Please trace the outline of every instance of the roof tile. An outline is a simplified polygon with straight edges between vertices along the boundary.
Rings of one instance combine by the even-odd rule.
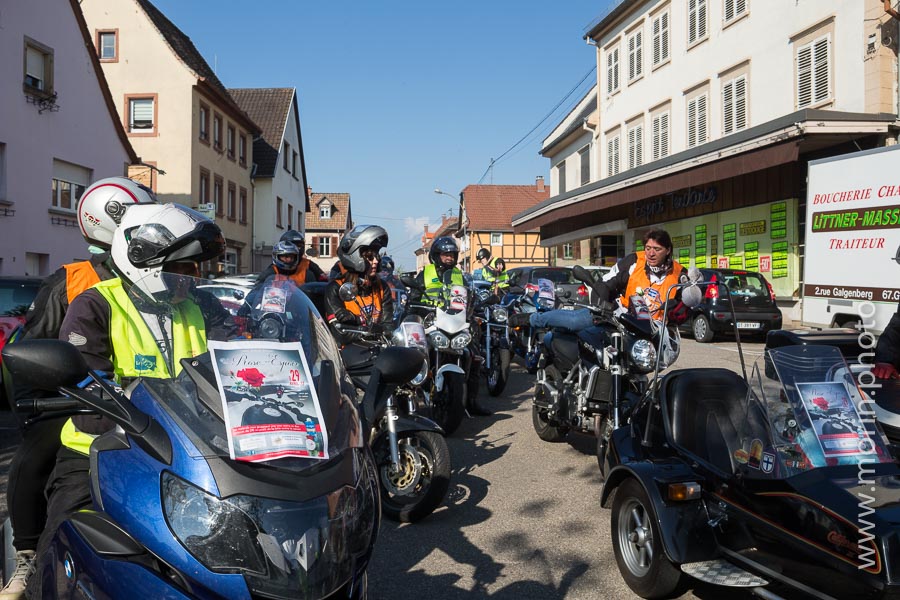
[[[290,110],[294,94],[294,88],[233,88],[228,90],[238,105],[262,130],[261,136],[255,139],[253,145],[253,157],[257,167],[256,177],[274,177],[277,166],[279,153],[284,134],[285,123]]]
[[[471,231],[512,231],[512,217],[517,214],[549,198],[550,190],[548,185],[544,185],[543,191],[538,191],[537,185],[469,185],[463,191],[466,215],[468,220],[467,228]]]
[[[307,213],[305,226],[307,231],[327,230],[344,232],[352,226],[350,193],[310,193],[311,212]],[[331,219],[320,219],[318,206],[325,198],[332,203]]]

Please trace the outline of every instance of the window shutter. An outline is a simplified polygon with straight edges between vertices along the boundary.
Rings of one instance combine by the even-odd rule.
[[[689,149],[697,144],[697,98],[688,101],[687,121],[688,119],[688,140],[687,140]]]
[[[829,72],[829,56],[830,36],[827,35],[813,42],[813,68],[814,74],[813,83],[814,87],[813,102],[819,102],[825,100],[830,97]]]
[[[668,137],[669,133],[669,113],[667,112],[660,116],[660,157],[668,156],[669,150],[669,141]]]
[[[746,89],[747,80],[745,76],[741,76],[734,81],[734,126],[736,131],[742,130],[747,127],[747,112]]]
[[[636,140],[636,162],[635,166],[640,166],[643,162],[643,126],[641,125],[635,128],[636,132],[635,134]]]
[[[628,76],[629,80],[633,79],[636,75],[636,36],[632,36],[628,38]]]
[[[614,90],[619,89],[619,48],[618,46],[613,50],[614,62],[613,76],[614,80]]]
[[[697,143],[700,144],[707,142],[707,95],[705,94],[698,98],[697,105]]]
[[[698,0],[697,20],[698,22],[697,26],[698,38],[699,40],[707,36],[707,0]]]
[[[652,160],[656,160],[661,157],[660,150],[660,146],[661,120],[661,116],[657,116],[652,119],[651,132],[652,139],[651,144],[651,148]]]
[[[669,57],[669,15],[668,12],[661,14],[661,44],[662,48],[661,55],[661,60],[666,61]]]
[[[688,42],[693,43],[697,38],[698,33],[697,30],[697,6],[698,0],[689,0],[688,7],[689,12],[688,21]]]
[[[634,168],[635,164],[636,148],[636,132],[634,128],[633,128],[628,131],[628,169]]]
[[[802,108],[812,103],[812,44],[801,47],[797,51],[797,102],[798,108]]]
[[[746,11],[746,0],[735,0],[735,16],[738,16],[742,14]]]
[[[611,93],[614,89],[613,84],[613,56],[611,51],[607,55],[607,93]]]
[[[734,15],[735,4],[734,0],[725,0],[724,5],[724,18],[725,22],[731,21],[734,18],[735,14]]]
[[[45,57],[42,53],[31,47],[26,47],[26,75],[30,77],[34,81],[38,83],[38,89],[44,89],[44,65]]]
[[[620,139],[618,135],[614,140],[614,169],[616,174],[618,174],[620,170]]]
[[[613,152],[613,142],[615,138],[608,138],[607,143],[607,177],[611,176],[615,174],[613,166],[613,159],[614,161]]]
[[[662,15],[653,20],[651,28],[652,32],[652,62],[654,66],[660,63],[662,59],[661,46],[661,23]]]
[[[725,84],[722,91],[723,95],[722,101],[723,109],[723,133],[727,135],[734,131],[734,79]]]
[[[642,31],[638,31],[634,36],[635,44],[635,76],[640,76],[642,73],[642,65],[643,61],[642,52]]]

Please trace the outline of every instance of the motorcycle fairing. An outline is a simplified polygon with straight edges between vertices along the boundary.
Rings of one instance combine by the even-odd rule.
[[[465,375],[465,370],[456,364],[452,363],[446,363],[439,368],[435,376],[435,390],[440,392],[443,388],[444,373],[448,371]]]

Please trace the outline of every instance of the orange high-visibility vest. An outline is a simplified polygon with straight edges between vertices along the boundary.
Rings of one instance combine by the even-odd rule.
[[[72,300],[84,291],[101,281],[99,276],[90,261],[81,261],[83,262],[72,263],[64,265],[66,272],[66,284],[67,300],[70,305]]]
[[[682,267],[677,261],[673,261],[672,269],[660,283],[652,283],[646,271],[646,257],[643,251],[636,252],[637,259],[634,269],[629,278],[624,296],[620,299],[623,307],[628,309],[630,297],[636,293],[638,287],[642,288],[644,299],[654,318],[659,319],[663,316],[661,312],[654,312],[668,298],[664,297],[670,287],[678,283]],[[668,300],[675,297],[677,289],[671,289]]]

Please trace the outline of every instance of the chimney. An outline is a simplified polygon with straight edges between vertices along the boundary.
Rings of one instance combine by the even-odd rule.
[[[543,176],[537,176],[536,179],[536,184],[537,192],[540,193],[546,192],[545,191],[544,179]]]
[[[312,193],[311,186],[310,188],[308,185],[307,190],[307,194],[311,199]]]

